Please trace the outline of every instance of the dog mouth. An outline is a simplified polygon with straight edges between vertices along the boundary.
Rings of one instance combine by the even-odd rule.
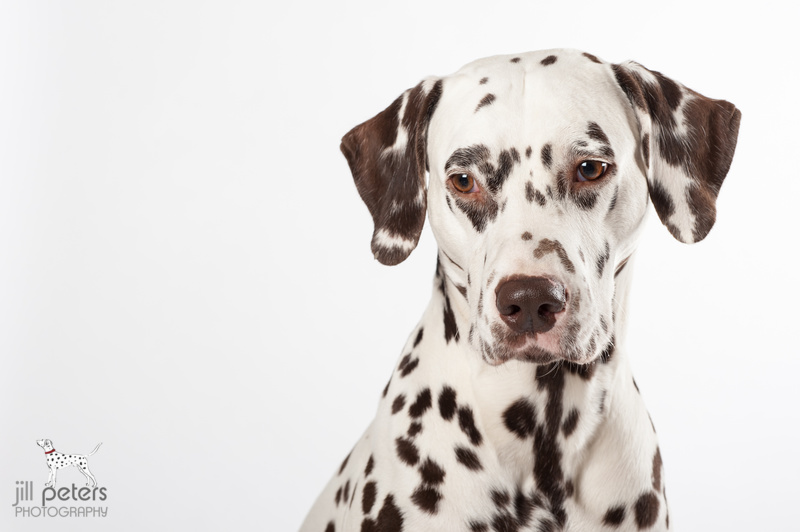
[[[516,333],[498,322],[491,327],[491,341],[487,342],[481,339],[480,346],[484,360],[491,365],[501,365],[510,360],[516,360],[538,364],[543,364],[553,362],[562,358],[557,350],[549,346],[550,342],[543,342],[544,333]]]
[[[498,366],[512,360],[537,364],[547,364],[560,361],[580,365],[588,364],[595,360],[600,354],[597,350],[597,343],[593,340],[584,346],[578,339],[581,328],[577,323],[571,321],[546,332],[515,332],[502,323],[496,323],[491,326],[491,333],[489,341],[480,340],[480,349],[483,358],[489,365]]]

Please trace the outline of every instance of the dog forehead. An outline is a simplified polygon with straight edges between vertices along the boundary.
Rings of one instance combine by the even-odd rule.
[[[442,95],[429,127],[429,142],[444,151],[478,142],[497,148],[506,148],[514,143],[527,143],[522,148],[533,143],[557,142],[563,138],[571,140],[575,135],[584,133],[588,122],[608,124],[611,129],[629,128],[631,109],[614,78],[610,65],[589,54],[575,50],[558,49],[485,58],[469,63],[453,74],[443,78]]]

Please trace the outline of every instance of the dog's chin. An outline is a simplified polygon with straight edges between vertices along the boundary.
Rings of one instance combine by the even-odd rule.
[[[560,354],[544,347],[537,341],[534,335],[523,334],[521,335],[507,335],[501,339],[494,338],[492,343],[481,342],[481,349],[484,360],[490,365],[499,366],[511,360],[515,360],[535,364],[548,364],[564,358]]]
[[[512,360],[540,365],[558,362],[563,362],[579,366],[591,364],[601,355],[600,351],[591,353],[584,351],[566,349],[557,342],[553,342],[551,338],[544,338],[540,335],[532,334],[506,334],[501,338],[493,338],[493,343],[481,342],[481,349],[484,360],[490,365],[498,366]]]

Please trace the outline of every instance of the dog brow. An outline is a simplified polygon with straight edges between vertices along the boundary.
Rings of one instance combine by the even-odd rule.
[[[445,165],[445,170],[449,170],[451,167],[468,168],[472,166],[477,165],[487,160],[490,155],[489,149],[485,145],[479,144],[455,150],[448,159]]]

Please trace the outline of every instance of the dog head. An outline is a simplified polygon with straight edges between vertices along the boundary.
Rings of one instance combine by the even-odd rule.
[[[650,199],[662,222],[678,240],[689,243],[703,239],[714,224],[716,197],[732,161],[741,113],[727,101],[712,100],[636,63],[608,64],[591,55],[571,50],[555,50],[477,60],[448,77],[427,79],[406,92],[381,113],[350,131],[341,143],[359,191],[375,220],[372,248],[377,259],[386,265],[402,262],[417,244],[427,210],[439,248],[442,273],[460,290],[470,309],[469,341],[491,365],[517,359],[540,363],[561,360],[584,364],[599,358],[613,342],[615,275],[632,253]]]
[[[54,448],[53,447],[51,440],[47,439],[36,440],[37,445],[41,447],[46,451],[50,451]]]

